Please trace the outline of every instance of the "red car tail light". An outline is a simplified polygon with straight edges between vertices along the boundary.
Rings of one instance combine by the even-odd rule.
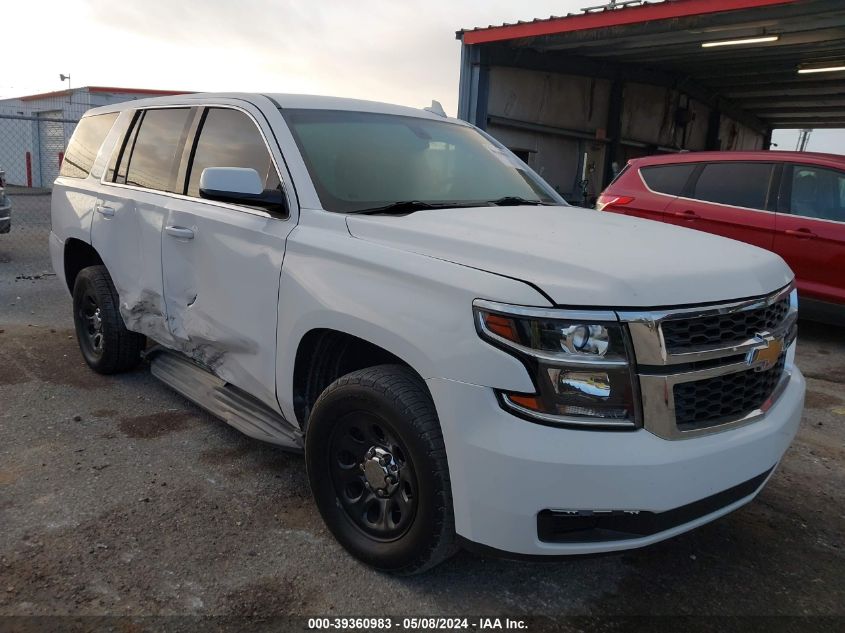
[[[600,211],[605,210],[606,207],[611,206],[617,207],[618,206],[624,206],[632,202],[634,198],[630,196],[619,196],[603,194],[598,197],[596,204],[596,209]]]

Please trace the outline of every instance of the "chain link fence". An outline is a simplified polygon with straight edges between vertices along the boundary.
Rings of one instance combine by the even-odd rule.
[[[5,183],[5,201],[0,195],[0,232],[0,244],[0,293],[8,294],[13,302],[16,283],[52,275],[49,252],[50,212],[50,195],[53,182],[59,173],[68,141],[80,117],[63,118],[64,110],[57,110],[29,113],[24,110],[19,113],[0,109],[0,167]]]

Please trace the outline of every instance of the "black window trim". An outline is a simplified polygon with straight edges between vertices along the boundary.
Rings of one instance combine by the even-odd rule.
[[[253,121],[261,135],[279,177],[283,192],[288,201],[286,214],[272,213],[262,209],[229,203],[203,199],[172,192],[158,190],[117,182],[116,177],[120,162],[117,162],[113,181],[107,180],[108,169],[105,169],[100,181],[102,185],[128,189],[190,201],[203,203],[260,217],[286,221],[291,217],[291,196],[299,209],[298,199],[288,170],[281,170],[266,135],[255,117],[243,107],[232,104],[208,103],[196,102],[193,103],[165,104],[158,106],[135,108],[134,120],[124,135],[122,152],[133,131],[139,129],[139,120],[146,110],[192,108],[202,111],[212,108],[223,108],[241,111]],[[199,117],[195,117],[189,129],[186,145],[195,146],[199,129],[195,124]],[[178,172],[180,174],[184,173],[184,179],[186,187],[189,171],[182,171],[183,163],[186,159],[183,145]],[[268,119],[264,116],[278,146],[278,141]],[[281,155],[281,145],[279,151]]]
[[[188,153],[187,157],[183,155],[184,171],[182,185],[182,195],[188,196],[188,189],[190,185],[190,176],[192,171],[200,136],[209,112],[211,108],[203,106],[197,119],[194,127],[190,136],[190,143],[186,144],[185,149]]]
[[[767,193],[766,210],[777,213],[780,203],[780,192],[783,179],[783,174],[786,168],[785,162],[777,162],[775,166],[774,172],[771,177],[769,189]]]
[[[127,126],[115,140],[108,163],[106,164],[104,172],[101,176],[101,182],[115,182],[119,167],[127,144],[135,128],[136,120],[140,115],[140,111],[136,110],[126,110],[119,112],[119,115],[127,114],[129,121]]]

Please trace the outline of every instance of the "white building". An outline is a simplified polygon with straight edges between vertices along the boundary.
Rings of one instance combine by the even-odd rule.
[[[0,100],[0,169],[5,169],[8,184],[35,187],[50,187],[57,176],[67,143],[78,121],[88,109],[114,103],[157,96],[179,94],[186,91],[175,91],[92,86]]]

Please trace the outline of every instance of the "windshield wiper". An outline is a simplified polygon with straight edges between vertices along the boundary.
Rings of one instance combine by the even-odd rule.
[[[530,200],[515,196],[506,196],[498,199],[487,201],[487,204],[490,204],[498,206],[507,206],[530,205],[539,205],[546,206],[550,204],[550,203],[539,200]]]
[[[348,213],[355,214],[402,214],[409,213],[421,210],[447,208],[452,208],[460,206],[468,206],[465,204],[452,202],[438,203],[432,203],[415,200],[410,200],[406,201],[398,201],[384,206],[352,211]]]
[[[416,200],[397,201],[383,206],[350,211],[347,213],[354,214],[406,214],[421,210],[469,207],[480,207],[492,205],[499,206],[534,205],[549,205],[555,203],[538,200],[530,200],[515,196],[507,196],[495,200],[485,201],[475,201],[427,202]]]

